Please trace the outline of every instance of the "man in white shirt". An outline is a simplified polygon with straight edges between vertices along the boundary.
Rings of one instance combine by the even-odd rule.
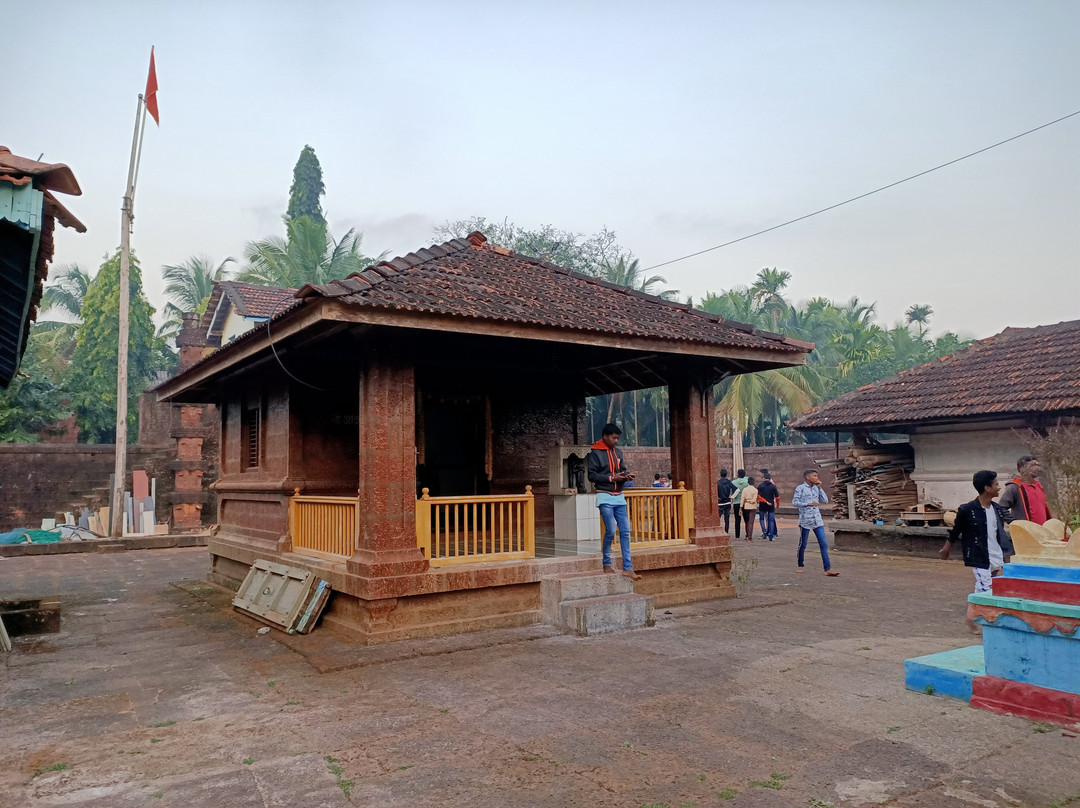
[[[801,574],[804,570],[804,557],[810,533],[815,535],[819,545],[825,576],[835,577],[840,574],[831,568],[826,533],[822,516],[820,512],[820,506],[829,502],[828,496],[821,487],[818,472],[814,470],[806,470],[804,474],[804,482],[794,490],[792,504],[799,509],[800,542],[799,542],[797,571]]]
[[[1001,491],[996,472],[984,469],[973,476],[973,485],[978,493],[977,498],[959,507],[955,522],[944,545],[939,552],[940,558],[948,560],[952,543],[960,539],[965,565],[973,569],[975,580],[975,592],[991,592],[991,579],[1001,573],[1003,566],[1014,551],[1011,539],[1005,529],[1006,517],[1004,509],[992,499]],[[982,632],[975,623],[969,606],[967,622],[972,632],[978,634]]]

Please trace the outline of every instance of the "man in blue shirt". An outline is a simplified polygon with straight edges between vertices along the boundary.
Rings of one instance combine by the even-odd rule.
[[[795,489],[792,504],[799,508],[800,541],[798,552],[798,572],[804,572],[804,555],[808,541],[809,533],[813,530],[818,542],[826,576],[835,577],[840,574],[831,568],[823,519],[820,512],[820,505],[829,503],[827,495],[821,487],[818,472],[814,470],[806,470],[804,474],[804,482]]]
[[[638,580],[642,577],[633,570],[630,551],[630,529],[626,499],[622,489],[632,484],[635,474],[627,469],[622,453],[617,447],[621,431],[613,422],[603,426],[601,439],[592,445],[588,460],[588,477],[595,487],[597,494],[597,505],[605,527],[602,548],[604,573],[616,573],[612,565],[611,550],[616,527],[619,534],[622,559],[622,574],[632,580]]]

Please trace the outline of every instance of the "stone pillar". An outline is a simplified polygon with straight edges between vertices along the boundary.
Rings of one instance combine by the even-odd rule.
[[[349,571],[370,578],[384,578],[425,572],[430,566],[417,545],[415,527],[416,482],[415,399],[414,369],[411,360],[386,349],[369,351],[361,372],[359,396],[359,479],[360,519],[358,545],[348,564]]]
[[[699,546],[712,546],[728,544],[728,539],[719,517],[716,484],[718,462],[714,420],[714,404],[711,386],[703,390],[688,378],[669,384],[670,425],[672,470],[675,486],[681,481],[694,493],[695,528],[691,529],[691,540]]]

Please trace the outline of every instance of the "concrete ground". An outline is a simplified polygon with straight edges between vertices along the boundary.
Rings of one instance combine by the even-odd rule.
[[[972,643],[962,619],[971,575],[957,562],[834,554],[841,577],[826,579],[814,549],[805,574],[796,574],[791,528],[775,543],[735,543],[742,598],[660,611],[655,628],[589,639],[560,636],[542,626],[367,648],[350,647],[322,629],[307,637],[257,633],[259,623],[230,611],[228,594],[202,582],[208,567],[205,549],[193,548],[0,560],[0,588],[5,598],[59,595],[64,605],[64,632],[19,640],[0,671],[0,806],[205,807],[428,806],[668,806],[928,806],[1080,806],[1080,739],[1057,728],[979,711],[956,701],[908,692],[903,687],[903,659]]]

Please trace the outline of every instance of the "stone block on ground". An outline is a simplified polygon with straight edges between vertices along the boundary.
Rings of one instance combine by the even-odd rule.
[[[651,596],[632,594],[620,594],[603,597],[587,598],[563,602],[560,606],[560,627],[582,636],[589,636],[654,625],[653,600]]]

